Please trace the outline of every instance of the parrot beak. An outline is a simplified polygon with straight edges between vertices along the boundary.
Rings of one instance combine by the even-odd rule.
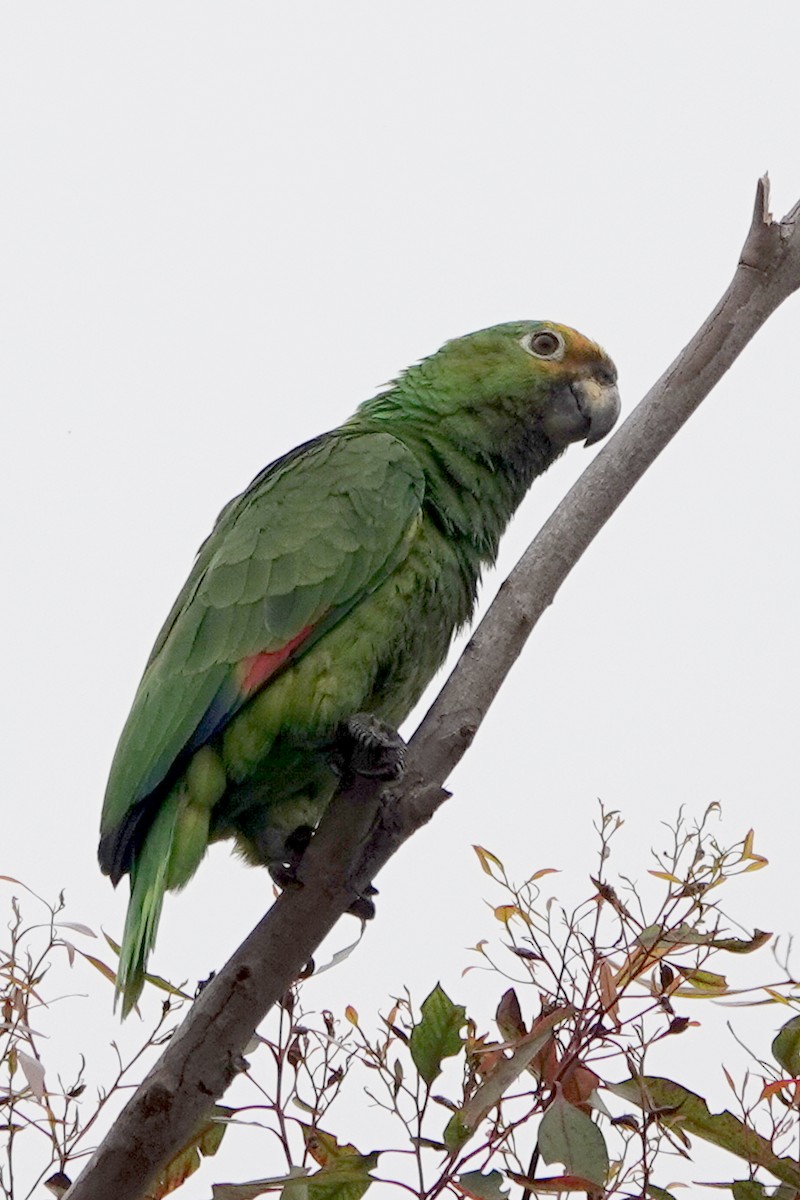
[[[620,412],[620,400],[614,374],[609,371],[605,378],[589,375],[575,379],[551,395],[550,404],[541,421],[543,430],[557,445],[564,446],[570,443],[583,440],[586,447],[591,446],[606,436],[615,424]]]
[[[589,431],[583,446],[588,447],[602,440],[611,430],[617,421],[621,407],[618,389],[615,383],[607,382],[591,377],[575,381],[570,387],[578,407],[589,423]]]

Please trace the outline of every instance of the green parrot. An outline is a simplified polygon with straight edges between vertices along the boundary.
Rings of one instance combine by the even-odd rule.
[[[222,512],[157,638],[112,762],[101,821],[100,864],[115,884],[129,873],[131,890],[116,982],[126,1016],[141,992],[166,890],[182,888],[196,871],[210,842],[229,837],[251,863],[287,870],[338,787],[343,735],[380,742],[380,729],[401,724],[442,663],[453,635],[471,617],[482,568],[495,559],[501,534],[531,484],[574,440],[593,445],[611,430],[620,411],[614,364],[600,347],[572,329],[552,322],[530,321],[501,324],[449,342],[361,406],[339,427],[305,443],[264,469]]]

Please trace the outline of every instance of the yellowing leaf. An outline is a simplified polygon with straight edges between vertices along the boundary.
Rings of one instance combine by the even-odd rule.
[[[725,976],[701,969],[683,970],[682,975],[695,993],[716,994],[724,994],[727,990],[727,981]],[[678,989],[676,994],[682,996],[691,995],[683,989]]]
[[[173,1158],[160,1174],[157,1183],[145,1193],[145,1200],[160,1200],[178,1188],[199,1168],[202,1158],[213,1156],[217,1151],[226,1131],[227,1126],[226,1122],[233,1114],[235,1110],[223,1106],[215,1105],[210,1117],[203,1121],[195,1133],[179,1152]]]
[[[560,870],[555,868],[544,868],[537,871],[529,878],[528,883],[532,883],[545,876],[551,873],[560,873]]]
[[[768,860],[764,857],[753,852],[754,835],[754,830],[750,829],[746,835],[744,841],[742,853],[742,861],[750,860],[750,865],[744,869],[750,871],[761,869],[768,864]]]
[[[306,1146],[309,1152],[318,1164],[325,1167],[352,1161],[360,1162],[368,1158],[373,1166],[375,1161],[373,1155],[365,1156],[360,1153],[352,1143],[339,1143],[335,1135],[325,1132],[317,1127],[301,1123],[301,1127]]]
[[[785,996],[771,988],[767,987],[763,988],[767,995],[771,997],[772,1001],[788,1006],[791,1002]]]
[[[315,1127],[303,1124],[302,1129],[307,1148],[317,1162],[321,1164],[321,1169],[295,1186],[289,1184],[282,1194],[286,1196],[302,1196],[309,1200],[359,1200],[374,1180],[370,1173],[377,1165],[378,1153],[362,1154],[351,1144],[340,1144],[334,1136]]]
[[[500,876],[504,876],[505,872],[502,862],[493,854],[484,848],[478,845],[473,845],[473,848],[485,873],[493,878],[499,878],[492,869],[493,866],[497,868]]]
[[[520,916],[522,915],[517,905],[511,904],[505,904],[493,908],[494,917],[506,925],[514,916]]]
[[[682,885],[684,881],[679,878],[672,873],[654,870],[650,869],[648,872],[651,876],[680,885]]]
[[[344,1014],[348,1022],[357,1027],[359,1023],[359,1017],[357,1012],[353,1006],[347,1004]]]

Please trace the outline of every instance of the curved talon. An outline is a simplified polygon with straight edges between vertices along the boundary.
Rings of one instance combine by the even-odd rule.
[[[372,713],[357,713],[348,720],[343,731],[343,737],[346,767],[352,772],[368,777],[389,780],[398,778],[402,773],[405,765],[406,745],[396,730]]]

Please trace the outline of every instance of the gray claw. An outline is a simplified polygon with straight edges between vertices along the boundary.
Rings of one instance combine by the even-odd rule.
[[[351,771],[368,777],[389,780],[398,778],[402,773],[405,765],[406,747],[398,732],[386,723],[370,713],[357,713],[346,722],[345,735],[348,742],[348,766]]]

